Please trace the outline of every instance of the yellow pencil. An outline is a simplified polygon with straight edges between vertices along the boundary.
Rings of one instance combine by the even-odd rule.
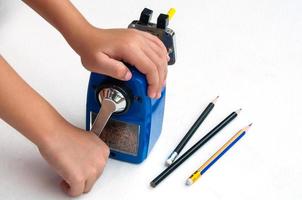
[[[239,131],[226,142],[218,151],[214,154],[197,170],[187,179],[186,183],[187,185],[191,185],[199,179],[201,175],[203,175],[217,160],[221,157],[238,141],[243,137],[252,124],[249,124],[249,125]]]

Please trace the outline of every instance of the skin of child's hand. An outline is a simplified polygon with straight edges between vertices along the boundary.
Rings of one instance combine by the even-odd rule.
[[[109,154],[109,147],[93,133],[84,131],[69,125],[64,128],[49,140],[47,141],[47,145],[38,146],[40,153],[44,158],[63,179],[60,185],[67,194],[74,197],[89,192],[96,181],[102,173]]]
[[[64,191],[71,196],[77,196],[90,190],[97,179],[102,173],[105,165],[108,158],[109,150],[108,146],[92,132],[87,131],[77,128],[68,122],[44,99],[27,84],[9,65],[0,54],[0,118],[4,120],[15,128],[37,146],[41,154],[46,160],[64,180],[61,184]]]
[[[83,29],[83,33],[74,38],[65,37],[71,46],[80,56],[83,64],[88,70],[108,75],[121,80],[127,80],[131,79],[131,72],[122,61],[133,65],[141,72],[146,75],[148,83],[148,95],[152,98],[160,98],[162,88],[165,84],[167,73],[167,63],[169,59],[166,48],[162,42],[156,37],[149,33],[133,29],[99,29],[91,26],[88,28]]]

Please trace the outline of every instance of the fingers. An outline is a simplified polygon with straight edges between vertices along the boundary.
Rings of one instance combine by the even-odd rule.
[[[168,61],[166,48],[158,38],[148,33],[140,31],[135,31],[140,37],[136,39],[134,45],[131,42],[129,46],[126,45],[122,58],[126,58],[126,61],[135,66],[140,71],[145,74],[148,82],[148,96],[152,98],[160,98],[161,94],[162,87],[164,86],[165,80],[167,73],[167,63]]]
[[[146,44],[143,47],[144,52],[156,66],[158,70],[159,78],[159,83],[157,91],[157,96],[155,97],[159,98],[161,95],[161,90],[164,85],[165,85],[167,73],[167,63],[170,59],[167,53],[167,50],[165,46],[161,40],[157,37],[147,32],[139,31],[138,32],[142,35],[143,35],[146,40]]]
[[[109,155],[109,148],[101,139],[100,141],[97,137],[98,145],[102,151],[102,155],[98,154],[97,156],[99,156],[99,159],[94,162],[94,167],[91,166],[88,171],[89,171],[89,174],[87,179],[85,183],[84,193],[86,193],[90,191],[98,178],[100,177],[103,172],[104,168],[104,163],[106,163]],[[95,136],[94,133],[93,135]]]
[[[98,175],[90,177],[90,178],[86,180],[86,182],[80,185],[72,184],[71,186],[63,180],[61,181],[60,185],[63,191],[69,195],[73,197],[75,197],[81,195],[82,193],[86,193],[90,192],[90,191],[97,180],[101,174],[100,172]]]
[[[130,71],[126,66],[126,65],[119,61],[111,58],[107,55],[103,53],[99,52],[95,57],[95,61],[91,64],[88,64],[91,71],[104,74],[112,77],[117,79],[126,81],[131,79],[132,75]],[[87,64],[85,65],[84,64],[82,65],[87,66]]]
[[[97,179],[98,178],[90,178],[90,179],[86,181],[84,192],[84,193],[88,193],[92,188]]]
[[[159,84],[157,86],[157,91],[156,98],[159,98],[161,96],[161,92],[164,81],[167,65],[166,61],[160,58],[158,54],[155,53],[152,48],[148,47],[145,47],[143,50],[146,55],[150,58],[157,68],[159,79]]]
[[[103,168],[100,169],[96,168],[92,168],[91,170],[87,170],[87,173],[90,174],[86,176],[89,178],[79,180],[75,179],[71,180],[69,184],[64,180],[61,181],[60,185],[63,191],[69,195],[73,197],[75,197],[80,195],[83,193],[88,193],[92,188],[95,183],[102,173],[103,172]]]
[[[165,84],[167,73],[167,64],[169,60],[166,47],[159,38],[149,33],[133,29],[128,29],[126,30],[111,30],[111,35],[105,35],[112,41],[103,41],[102,46],[103,44],[106,48],[97,51],[97,53],[88,58],[82,57],[82,62],[85,67],[91,71],[107,75],[117,79],[126,81],[131,79],[132,74],[125,64],[119,60],[121,60],[135,66],[139,71],[146,75],[148,86],[148,96],[152,98],[160,98],[162,88]],[[106,47],[107,44],[111,47]]]
[[[167,62],[169,62],[170,58],[166,48],[162,41],[157,37],[147,32],[142,32],[141,34],[149,40],[153,42],[155,44],[160,48],[160,51],[157,50],[158,53],[160,53],[160,56],[164,56],[166,55]]]
[[[160,48],[161,52],[162,55],[166,55],[167,54],[167,50],[165,46],[161,40],[157,37],[147,32],[140,31],[142,35],[148,39],[153,42]]]
[[[81,195],[84,191],[85,185],[85,181],[74,181],[69,183],[71,184],[69,184],[64,180],[62,180],[60,184],[61,187],[64,192],[73,197],[75,197]]]
[[[95,183],[101,174],[103,172],[97,172],[96,174],[92,176],[88,179],[86,181],[85,186],[84,193],[88,193],[92,188]]]
[[[60,184],[62,190],[70,196],[74,197],[79,196],[84,193],[88,193],[92,188],[98,178],[100,177],[104,170],[104,167],[108,159],[109,153],[109,149],[105,143],[98,138],[90,137],[88,138],[92,138],[93,144],[95,143],[96,147],[92,149],[95,151],[92,153],[90,149],[90,155],[93,159],[88,162],[86,160],[76,167],[81,167],[76,169],[69,169],[68,172],[62,173],[65,175],[61,176],[66,180],[62,180]],[[91,135],[86,135],[89,136]]]
[[[70,188],[68,184],[63,180],[60,182],[60,186],[64,192],[68,194],[68,192]]]
[[[145,54],[143,50],[133,48],[128,50],[124,56],[128,58],[127,62],[137,67],[139,71],[146,75],[147,80],[148,84],[148,96],[152,98],[156,98],[158,94],[159,82],[159,75],[157,67],[151,59]]]
[[[161,80],[162,86],[164,86],[164,83],[166,80],[168,68],[167,69],[168,60],[166,60],[165,54],[161,54],[157,52],[157,49],[154,43],[151,43],[150,46],[153,51],[153,52],[157,53],[157,56],[153,56],[152,60],[154,59],[158,63],[160,63],[156,65],[158,68],[160,75],[160,76],[164,77]],[[149,55],[152,56],[152,53]]]

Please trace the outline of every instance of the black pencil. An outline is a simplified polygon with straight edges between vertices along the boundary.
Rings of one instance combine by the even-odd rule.
[[[168,166],[171,165],[180,153],[184,147],[196,131],[203,122],[214,107],[216,102],[219,97],[218,95],[212,102],[210,102],[203,112],[202,112],[198,118],[186,134],[179,143],[166,161],[166,165]]]
[[[173,163],[168,167],[160,174],[154,179],[151,181],[150,185],[151,187],[155,187],[171,173],[186,160],[200,148],[205,144],[214,136],[228,124],[234,119],[235,119],[241,110],[242,109],[236,110],[238,111],[233,112],[228,116],[221,122],[208,133],[195,144],[180,157]]]

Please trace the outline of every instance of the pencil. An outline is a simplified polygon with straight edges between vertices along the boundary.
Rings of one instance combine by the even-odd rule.
[[[219,97],[218,95],[212,102],[210,102],[203,112],[202,112],[198,118],[186,134],[179,143],[166,161],[166,165],[168,166],[171,165],[180,153],[184,147],[196,131],[203,122],[214,107],[216,102]]]
[[[229,149],[243,137],[252,124],[250,124],[244,128],[240,130],[225,143],[218,151],[214,154],[197,170],[187,179],[186,183],[187,185],[191,185],[199,179],[209,168],[225,154]]]
[[[214,136],[228,124],[237,117],[237,116],[241,110],[242,109],[236,110],[238,111],[233,112],[229,115],[221,122],[208,133],[203,137],[188,150],[174,162],[168,167],[160,174],[154,179],[150,182],[150,186],[153,187],[155,187],[161,182],[179,166],[184,162],[200,148],[205,144]]]

